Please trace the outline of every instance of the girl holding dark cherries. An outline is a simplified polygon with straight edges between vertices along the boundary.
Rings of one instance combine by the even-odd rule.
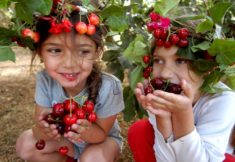
[[[152,54],[144,56],[143,61],[149,65],[145,67],[143,76],[146,80],[137,84],[135,91],[136,98],[143,108],[147,111],[149,116],[147,120],[143,119],[136,122],[129,128],[128,136],[128,140],[135,162],[226,162],[234,162],[233,149],[229,139],[235,122],[234,116],[235,94],[228,86],[219,81],[220,78],[215,81],[212,79],[214,74],[221,77],[221,72],[217,69],[223,64],[217,60],[215,55],[211,54],[207,50],[198,48],[198,50],[192,52],[191,47],[208,40],[203,38],[203,34],[195,32],[195,22],[183,22],[171,20],[153,11],[150,14],[150,20],[147,24],[147,28],[154,38]],[[202,67],[212,65],[210,69],[204,70],[198,66],[199,61],[203,62]]]
[[[41,15],[36,17],[35,24],[36,22],[35,30],[27,28],[22,30],[22,37],[29,37],[34,41],[35,53],[40,57],[44,64],[45,69],[37,74],[35,100],[36,104],[34,117],[35,123],[32,129],[27,130],[21,134],[17,140],[16,147],[16,152],[19,157],[27,161],[42,162],[70,162],[74,161],[87,162],[107,162],[116,161],[120,153],[122,142],[120,131],[117,120],[117,114],[122,111],[124,107],[121,82],[117,78],[112,75],[101,72],[99,65],[99,61],[103,48],[101,23],[99,17],[95,13],[91,13],[78,2],[69,3],[65,1],[54,1],[53,7],[50,14],[45,16]]]

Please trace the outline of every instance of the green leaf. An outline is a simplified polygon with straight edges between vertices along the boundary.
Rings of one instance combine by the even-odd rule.
[[[165,15],[172,9],[178,6],[178,5],[180,1],[181,0],[160,0],[162,1],[157,1],[154,6],[154,10],[159,13],[163,16],[167,16]]]
[[[221,78],[224,74],[222,73],[218,70],[215,70],[213,71],[208,75],[207,74],[204,78],[203,86],[202,84],[201,89],[203,92],[214,93],[215,93],[222,90],[214,85],[219,82]]]
[[[143,72],[144,68],[141,66],[136,66],[134,70],[132,70],[130,76],[129,80],[131,89],[134,91],[135,88],[137,83],[140,82],[144,81],[143,80]]]
[[[211,55],[216,56],[216,61],[220,64],[224,64],[229,65],[235,62],[235,41],[233,40],[229,40],[215,39],[212,44],[208,51]]]
[[[33,22],[33,14],[36,12],[38,12],[42,14],[43,15],[48,15],[50,13],[52,5],[52,1],[50,0],[22,0],[18,3],[16,3],[15,7],[16,13],[16,17],[29,24],[32,24]]]
[[[108,7],[103,10],[102,9],[101,16],[104,20],[105,19],[111,17],[109,16],[113,16],[120,17],[125,16],[125,11],[123,7],[115,5],[112,5]]]
[[[8,46],[0,46],[0,61],[5,61],[9,60],[15,62],[16,58],[15,59],[15,54],[12,49]]]
[[[210,48],[210,44],[212,44],[208,41],[204,41],[200,43],[191,47],[192,52],[194,52],[194,53],[198,51],[203,50],[204,51],[209,49]]]
[[[117,57],[120,55],[120,51],[118,50],[107,50],[109,51],[105,51],[103,55],[102,60],[111,62],[112,61],[117,60]]]
[[[122,32],[128,28],[128,22],[125,16],[111,16],[107,18],[106,22],[108,26],[109,26],[111,30],[115,31]]]
[[[191,60],[194,60],[195,58],[194,53],[193,55],[192,51],[190,47],[192,46],[192,39],[188,39],[189,43],[189,45],[185,47],[181,48],[178,49],[177,54],[178,55],[181,57]]]
[[[144,42],[146,42],[143,36],[141,35],[137,35],[134,41],[131,42],[126,50],[124,51],[123,56],[127,58],[128,60],[133,61],[136,63],[140,63],[144,66],[146,65],[144,64],[142,59],[144,55],[148,54],[149,50],[147,44]]]
[[[235,87],[235,74],[230,74],[232,75],[227,76],[227,83],[231,89],[232,88],[234,91]]]
[[[9,0],[1,0],[0,4],[0,8],[7,8],[9,4]]]
[[[123,112],[124,112],[124,120],[127,121],[131,121],[135,115],[136,114],[135,110],[136,106],[135,101],[135,97],[133,91],[129,88],[131,87],[125,87],[123,91],[124,100],[125,106],[125,108]]]
[[[211,8],[209,10],[209,16],[213,19],[214,23],[223,24],[224,20],[224,17],[230,7],[234,6],[233,5],[232,3],[228,3],[220,2],[216,4]]]
[[[198,24],[196,28],[196,33],[205,33],[212,30],[214,25],[214,24],[211,18],[207,18],[206,20]]]

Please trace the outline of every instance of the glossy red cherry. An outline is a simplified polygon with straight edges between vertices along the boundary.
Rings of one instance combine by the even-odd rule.
[[[178,30],[178,36],[182,39],[186,39],[188,37],[189,33],[188,29],[186,28],[182,28]]]
[[[165,49],[166,48],[170,48],[172,45],[170,41],[165,41],[164,44]]]
[[[80,34],[85,34],[87,31],[87,27],[86,23],[82,22],[77,22],[75,25],[75,27],[76,31]]]
[[[85,110],[78,108],[80,109],[75,109],[74,113],[76,114],[78,119],[85,119],[86,118],[86,114]]]
[[[177,45],[180,47],[185,47],[189,45],[189,43],[187,39],[180,39],[180,40]]]
[[[91,13],[88,18],[90,23],[90,24],[94,25],[98,25],[99,23],[99,18],[96,14],[92,13]]]
[[[88,121],[93,122],[95,122],[97,120],[97,116],[95,112],[91,112],[88,116]]]
[[[75,123],[76,123],[77,119],[78,119],[76,114],[68,114],[64,116],[63,120],[66,125],[71,125]]]
[[[87,25],[87,30],[86,34],[91,35],[93,35],[96,31],[96,27],[94,25],[90,24]]]
[[[34,37],[34,33],[31,29],[27,28],[23,29],[21,33],[23,37],[30,37],[32,40]]]
[[[163,30],[158,28],[156,29],[155,29],[153,33],[154,37],[158,39],[162,37],[161,36],[163,32]]]
[[[178,35],[176,34],[171,34],[169,39],[172,44],[175,45],[179,42],[180,39]]]
[[[61,146],[58,151],[60,151],[58,152],[62,155],[66,155],[67,154],[69,150],[67,146]]]
[[[43,139],[41,139],[37,141],[35,145],[35,147],[39,150],[45,149],[44,148],[46,143],[45,142]]]
[[[164,41],[161,39],[157,39],[156,41],[156,45],[159,47],[163,46],[164,45]]]
[[[65,107],[64,105],[65,109],[69,112],[73,112],[77,107],[78,109],[78,103],[72,99],[68,99],[64,101],[64,103]]]
[[[151,59],[152,58],[148,55],[144,55],[143,57],[143,61],[145,64],[149,64]]]
[[[54,104],[52,108],[52,112],[53,116],[60,117],[64,115],[65,113],[65,107],[64,103],[58,103]]]
[[[87,112],[90,113],[94,110],[94,106],[95,106],[93,102],[94,101],[88,100],[86,100],[83,105],[83,109]]]

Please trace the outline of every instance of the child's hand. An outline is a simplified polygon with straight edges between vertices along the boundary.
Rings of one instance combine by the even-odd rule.
[[[145,85],[144,84],[148,81],[145,81],[143,85],[143,83],[138,83],[136,88],[135,90],[135,94],[139,103],[140,103],[143,108],[158,116],[158,117],[165,118],[169,118],[171,115],[172,114],[168,111],[161,109],[159,109],[153,105],[154,101],[154,98],[158,97],[157,96],[153,94],[150,93],[146,96],[144,93],[144,89]]]
[[[181,86],[183,90],[183,93],[180,95],[172,93],[170,93],[159,90],[154,91],[153,94],[157,97],[152,97],[148,100],[151,100],[151,104],[153,108],[157,108],[160,109],[174,113],[179,113],[185,111],[183,110],[187,110],[192,109],[193,97],[194,97],[193,94],[192,89],[190,84],[189,84],[184,80],[182,80]]]
[[[81,138],[83,134],[83,133],[87,132],[90,128],[92,124],[91,122],[90,122],[86,119],[78,119],[76,124],[73,124],[72,126],[72,130],[74,131],[71,131],[65,134],[65,137],[70,138],[68,139],[74,143],[83,141],[82,140]]]
[[[47,116],[45,115],[49,115],[47,114],[51,113],[51,109],[47,109],[43,111],[42,111],[39,116],[38,119],[37,126],[40,130],[45,135],[48,140],[58,140],[61,136],[58,132],[58,131],[55,124],[50,124],[43,119]]]

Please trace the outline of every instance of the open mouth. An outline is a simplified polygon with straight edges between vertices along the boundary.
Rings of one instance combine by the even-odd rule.
[[[61,73],[61,74],[65,79],[69,81],[73,81],[77,79],[79,74],[80,73]]]

